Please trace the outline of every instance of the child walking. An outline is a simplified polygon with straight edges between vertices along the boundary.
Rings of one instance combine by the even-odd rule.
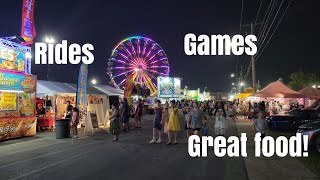
[[[258,118],[255,119],[253,123],[254,127],[256,133],[261,133],[261,138],[263,139],[265,137],[266,131],[268,127],[266,118],[265,117],[265,113],[262,111],[261,110],[258,114]]]

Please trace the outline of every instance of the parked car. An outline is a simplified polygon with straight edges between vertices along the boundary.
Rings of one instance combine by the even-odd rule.
[[[318,110],[312,109],[307,109],[303,110],[299,109],[295,109],[285,114],[272,115],[268,117],[267,118],[268,124],[270,129],[282,130],[289,131],[295,131],[299,128],[298,127],[304,124],[316,121],[320,121],[320,112],[318,108]]]
[[[309,143],[308,143],[310,147],[315,147],[320,153],[320,121],[315,121],[317,122],[313,122],[299,126],[297,132],[302,134],[303,135],[308,135],[308,137]]]

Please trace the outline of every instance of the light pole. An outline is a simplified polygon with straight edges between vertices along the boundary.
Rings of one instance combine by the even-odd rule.
[[[52,44],[56,41],[50,36],[51,37],[48,36],[46,37],[45,38],[45,42],[48,44]],[[50,66],[48,62],[47,63],[47,71],[48,69],[47,74],[47,79],[49,82],[50,78],[49,80],[50,69]]]
[[[239,93],[241,93],[242,87],[245,85],[244,82],[240,82],[239,87],[240,85],[239,89]]]

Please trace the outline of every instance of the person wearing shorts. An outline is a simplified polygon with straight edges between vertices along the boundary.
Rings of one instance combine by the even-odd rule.
[[[199,104],[198,102],[194,102],[193,105],[194,108],[190,111],[190,126],[193,131],[194,135],[198,135],[199,137],[201,130],[201,128],[204,122],[204,115],[203,111],[199,108]]]
[[[152,143],[160,143],[162,142],[161,138],[162,134],[163,116],[163,111],[164,113],[162,106],[161,107],[161,102],[162,101],[158,100],[156,102],[156,107],[154,108],[155,116],[154,120],[153,135],[153,139],[149,142]],[[156,133],[157,129],[159,133],[159,138],[160,139],[156,140]]]

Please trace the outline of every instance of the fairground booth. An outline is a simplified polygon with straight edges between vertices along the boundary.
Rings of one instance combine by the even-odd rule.
[[[61,119],[66,116],[67,107],[69,103],[74,107],[76,103],[76,92],[77,88],[76,84],[58,82],[46,81],[38,80],[37,99],[37,103],[43,103],[45,108],[44,114],[38,115],[38,126],[43,129],[44,128],[50,128],[54,126],[54,119]],[[114,96],[120,96],[121,92],[109,86],[100,86],[97,88],[92,86],[88,86],[86,92],[87,90],[87,112],[81,112],[87,114],[81,119],[79,124],[86,127],[94,128],[98,128],[102,126],[106,126],[106,115],[107,111],[110,107],[109,97]]]
[[[251,102],[251,103],[264,101],[269,104],[270,113],[271,113],[275,114],[291,110],[290,109],[290,108],[293,104],[303,106],[304,104],[304,99],[306,96],[300,92],[295,91],[283,84],[281,80],[277,80],[277,81],[271,83],[267,86],[258,92],[248,97]]]
[[[25,136],[32,136],[36,134],[36,121],[35,110],[36,88],[37,77],[31,74],[31,48],[0,38],[0,141]]]
[[[305,105],[305,107],[308,107],[314,104],[318,101],[320,100],[320,90],[317,89],[317,88],[310,85],[306,87],[299,91],[300,93],[304,94],[306,98],[304,99]]]
[[[181,78],[175,77],[162,76],[158,76],[157,78],[157,82],[158,98],[159,99],[164,103],[165,101],[169,101],[173,99],[177,100],[181,100],[183,96],[181,88]]]

